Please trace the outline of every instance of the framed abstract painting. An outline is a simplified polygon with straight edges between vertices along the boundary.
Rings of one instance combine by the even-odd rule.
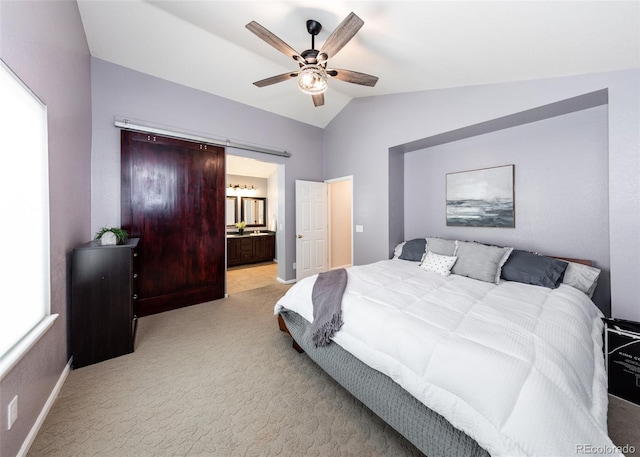
[[[514,164],[496,167],[446,174],[446,218],[447,226],[491,227],[515,228],[514,168]]]

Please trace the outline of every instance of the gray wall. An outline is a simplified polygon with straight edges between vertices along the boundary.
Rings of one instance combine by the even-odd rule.
[[[594,300],[604,311],[609,312],[610,299],[609,284],[608,114],[605,105],[441,145],[405,154],[404,171],[404,225],[406,238],[434,236],[504,245],[548,254],[593,260],[595,266],[603,270]],[[497,166],[515,164],[515,201],[516,227],[512,229],[495,228],[446,227],[446,173]]]
[[[278,277],[284,280],[296,278],[293,266],[295,259],[295,237],[294,196],[296,179],[322,180],[322,129],[302,123],[135,71],[92,57],[92,101],[93,107],[92,170],[92,231],[104,226],[120,226],[120,130],[114,126],[114,118],[125,118],[144,124],[216,139],[221,139],[289,151],[293,156],[287,158],[244,151],[233,151],[234,154],[285,165],[284,195],[279,196],[284,200],[286,214],[282,214],[277,224],[284,224],[277,240],[284,239],[284,262],[278,262]]]
[[[389,156],[389,149],[395,146],[523,111],[603,89],[608,89],[608,186],[603,184],[597,191],[609,197],[609,236],[603,233],[600,242],[604,245],[609,244],[612,304],[612,314],[616,317],[640,320],[640,306],[636,303],[640,292],[640,264],[636,259],[640,257],[640,149],[640,69],[557,78],[517,82],[355,99],[325,128],[324,145],[324,178],[328,179],[337,176],[354,175],[354,224],[364,225],[364,233],[354,233],[354,264],[363,264],[389,257],[390,234],[400,227],[401,232],[404,220],[392,221],[390,230],[389,192],[397,195],[400,191],[390,175],[389,161],[399,159]],[[563,237],[569,244],[577,227],[571,222],[567,222]],[[439,208],[433,208],[434,213],[439,214]],[[465,164],[460,164],[460,169],[466,169]]]
[[[20,362],[0,383],[0,457],[14,456],[21,447],[67,363],[68,291],[68,254],[73,247],[90,239],[90,150],[91,134],[90,57],[76,1],[12,2],[2,1],[0,5],[0,56],[48,107],[51,245],[51,312],[61,315],[49,330]],[[19,417],[11,430],[7,431],[6,417],[7,405],[14,395],[19,395]],[[30,240],[9,240],[26,243]]]

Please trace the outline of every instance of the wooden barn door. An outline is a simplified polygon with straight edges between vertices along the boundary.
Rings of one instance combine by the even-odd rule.
[[[225,265],[225,170],[224,149],[215,146],[123,130],[121,134],[121,167],[122,183],[121,206],[122,226],[133,236],[141,238],[139,249],[137,316],[143,316],[224,297]]]

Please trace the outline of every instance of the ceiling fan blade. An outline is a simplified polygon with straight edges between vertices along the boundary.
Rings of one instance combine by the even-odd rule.
[[[324,105],[324,94],[319,94],[317,95],[312,95],[313,102],[315,107],[321,106]]]
[[[246,28],[267,43],[276,49],[289,57],[293,58],[294,60],[306,63],[304,59],[290,46],[274,34],[255,21],[253,21],[246,25]]]
[[[267,86],[288,80],[289,79],[294,78],[299,74],[296,72],[290,72],[274,76],[258,81],[254,82],[253,84],[258,87],[263,87]]]
[[[330,69],[325,72],[332,77],[346,82],[372,87],[374,87],[378,80],[378,77],[362,73],[349,70],[335,69]]]
[[[364,23],[355,13],[351,12],[338,26],[327,39],[320,50],[319,59],[326,60],[335,56],[355,35]]]

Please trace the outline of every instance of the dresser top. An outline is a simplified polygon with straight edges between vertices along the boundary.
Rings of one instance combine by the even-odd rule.
[[[120,248],[133,248],[137,247],[140,238],[128,238],[126,242],[122,244],[112,245],[108,245],[102,246],[99,240],[93,240],[77,247],[74,249],[92,249],[97,248],[101,249]]]

